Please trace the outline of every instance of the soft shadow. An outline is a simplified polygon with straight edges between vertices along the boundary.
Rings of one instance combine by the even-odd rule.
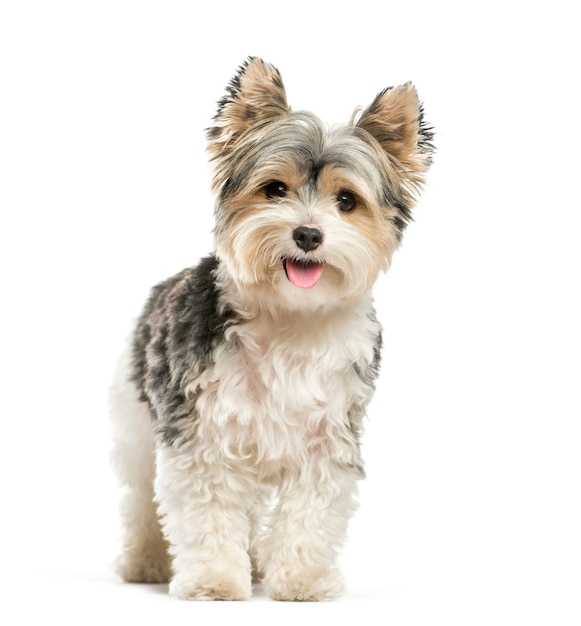
[[[169,595],[169,585],[165,583],[163,584],[141,583],[122,583],[133,588],[139,588],[145,590],[150,593],[160,595]]]

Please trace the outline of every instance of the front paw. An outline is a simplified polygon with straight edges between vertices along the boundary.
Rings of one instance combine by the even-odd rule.
[[[204,568],[204,570],[185,574],[177,574],[170,583],[169,590],[170,594],[182,600],[197,600],[201,601],[218,600],[228,601],[249,600],[251,593],[250,572],[220,571],[214,571],[210,568]]]
[[[341,595],[344,589],[343,581],[339,571],[335,567],[331,570],[320,568],[287,567],[278,569],[265,579],[265,587],[269,596],[274,600],[283,601],[325,601],[332,600]]]

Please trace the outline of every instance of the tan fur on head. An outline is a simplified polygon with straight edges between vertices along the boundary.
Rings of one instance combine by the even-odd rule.
[[[216,215],[216,240],[218,257],[227,265],[230,278],[243,285],[244,290],[266,289],[272,303],[279,296],[286,307],[295,300],[283,268],[284,259],[298,255],[292,234],[295,228],[312,222],[322,231],[324,242],[317,251],[300,257],[301,262],[314,261],[326,267],[318,289],[300,297],[303,308],[307,301],[337,303],[369,291],[379,272],[388,268],[406,223],[411,219],[411,209],[429,163],[431,133],[424,125],[422,111],[415,89],[410,84],[382,91],[360,117],[343,126],[329,129],[312,113],[290,111],[280,73],[274,67],[257,58],[250,58],[231,81],[227,94],[221,101],[208,135],[214,170],[213,186],[217,196]],[[281,182],[287,191],[285,198],[274,201],[265,194],[268,183]],[[343,213],[336,203],[339,195],[346,191],[357,199],[355,209]]]
[[[239,72],[233,79],[228,87],[228,94],[220,103],[218,112],[214,119],[214,126],[208,130],[208,134],[210,141],[208,148],[213,157],[224,156],[232,146],[247,129],[265,120],[270,120],[290,112],[290,108],[287,103],[285,91],[281,76],[276,68],[256,57],[251,57],[240,68]]]
[[[431,132],[423,124],[423,112],[415,89],[410,82],[402,86],[387,89],[379,93],[373,102],[360,116],[356,122],[356,126],[366,131],[379,143],[382,148],[410,179],[411,184],[421,184],[423,180],[423,175],[427,170],[431,162],[430,154],[432,146],[428,143],[431,139]]]

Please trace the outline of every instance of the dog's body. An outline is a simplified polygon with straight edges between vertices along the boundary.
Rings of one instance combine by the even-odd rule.
[[[355,505],[356,483],[363,473],[358,440],[366,407],[371,398],[379,365],[381,330],[374,311],[370,290],[379,272],[387,269],[430,161],[431,136],[411,85],[383,91],[355,123],[329,131],[311,114],[290,112],[278,71],[258,59],[249,59],[232,82],[209,131],[210,151],[216,164],[214,186],[216,193],[216,253],[155,288],[137,325],[113,401],[117,445],[114,459],[127,492],[124,503],[125,543],[119,571],[127,581],[170,581],[170,593],[188,599],[247,599],[251,594],[251,575],[262,579],[271,598],[287,600],[321,600],[336,597],[343,589],[335,561]]]

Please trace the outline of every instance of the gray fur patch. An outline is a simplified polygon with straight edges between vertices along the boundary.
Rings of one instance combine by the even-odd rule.
[[[158,431],[166,443],[174,444],[181,433],[180,421],[197,419],[195,411],[195,398],[186,398],[180,384],[186,374],[193,371],[200,373],[213,362],[214,348],[222,341],[226,328],[235,321],[234,313],[220,302],[221,291],[216,283],[215,272],[219,261],[212,255],[202,260],[197,267],[187,269],[154,288],[136,328],[133,345],[133,380],[137,384],[142,400],[147,402],[158,421]]]

